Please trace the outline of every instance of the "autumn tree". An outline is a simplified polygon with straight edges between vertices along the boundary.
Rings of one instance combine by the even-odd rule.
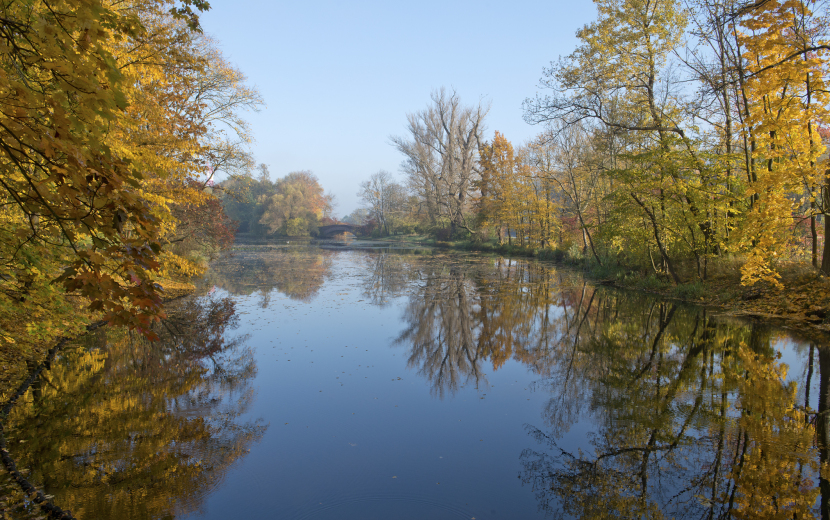
[[[603,265],[592,236],[592,229],[594,223],[588,213],[592,204],[596,210],[597,195],[601,188],[599,169],[592,163],[591,156],[593,151],[590,134],[581,123],[553,128],[540,136],[528,145],[529,156],[540,173],[540,177],[549,183],[555,192],[562,195],[564,206],[574,214],[578,221],[583,244],[583,254],[590,250],[597,263]]]
[[[747,191],[753,201],[747,224],[741,236],[744,245],[749,248],[749,259],[742,271],[745,284],[763,280],[777,283],[778,275],[770,262],[781,245],[786,243],[794,214],[798,211],[798,197],[803,195],[805,186],[812,208],[825,207],[823,196],[826,192],[825,167],[818,164],[825,148],[818,134],[818,124],[828,119],[828,99],[824,79],[827,74],[827,64],[823,56],[826,50],[806,51],[822,40],[821,24],[810,10],[812,1],[777,2],[767,1],[749,7],[741,24],[744,32],[740,37],[747,63],[748,76],[746,82],[748,115],[743,132],[750,133],[754,143],[753,158],[758,163]],[[830,273],[830,256],[826,254],[821,267]]]
[[[52,248],[68,252],[68,264],[60,278],[66,288],[90,299],[94,310],[102,310],[114,321],[146,325],[160,312],[160,298],[149,273],[158,266],[157,225],[138,193],[142,174],[108,145],[106,131],[126,106],[124,78],[117,67],[109,45],[117,37],[141,34],[140,19],[133,13],[120,13],[94,0],[77,3],[37,3],[3,2],[2,9],[0,84],[0,161],[3,202],[2,251],[2,290],[5,306],[37,297],[32,288],[47,285],[61,265]],[[122,306],[121,299],[142,303],[138,306]],[[125,283],[131,276],[142,283]]]
[[[0,315],[3,343],[29,345],[76,331],[89,316],[75,311],[81,305],[112,323],[133,327],[153,335],[150,324],[163,315],[160,283],[166,276],[198,274],[204,261],[229,242],[234,228],[221,211],[210,185],[211,172],[242,165],[246,160],[245,142],[249,137],[240,112],[261,104],[258,94],[244,85],[244,77],[221,57],[214,43],[199,33],[198,12],[209,7],[203,0],[185,0],[178,4],[160,0],[123,5],[84,0],[80,2],[7,2],[0,4],[0,187],[0,260]]]
[[[504,244],[505,235],[511,244],[514,233],[521,246],[537,245],[544,248],[550,246],[554,228],[559,226],[555,215],[558,205],[553,199],[552,185],[548,176],[544,174],[543,165],[538,162],[539,157],[531,146],[522,147],[516,152],[510,142],[497,131],[492,142],[482,143],[479,154],[479,179],[475,184],[479,191],[476,207],[481,225],[495,227],[499,244]]]
[[[232,220],[238,222],[239,232],[244,233],[250,233],[261,236],[267,233],[267,227],[260,223],[268,199],[275,194],[275,184],[271,178],[269,169],[266,164],[259,164],[255,171],[249,170],[242,175],[234,175],[218,183],[217,188],[225,211]]]
[[[693,257],[696,263],[698,279],[706,279],[707,262],[720,238],[712,219],[729,195],[711,188],[721,183],[723,171],[711,152],[700,147],[701,141],[691,117],[690,106],[677,85],[672,69],[672,55],[680,48],[687,23],[686,12],[673,0],[652,2],[636,1],[597,0],[598,19],[576,33],[581,43],[574,53],[547,69],[542,84],[554,92],[550,95],[528,100],[525,105],[526,119],[534,123],[558,122],[566,128],[583,121],[591,121],[596,136],[609,135],[607,142],[617,148],[604,166],[605,173],[619,189],[610,192],[605,202],[613,207],[620,225],[610,238],[615,247],[630,248],[642,258],[657,252],[659,261],[653,264],[656,271],[678,284],[684,280],[678,266],[678,258]],[[633,237],[631,228],[644,230]]]
[[[271,233],[289,236],[305,236],[316,234],[317,222],[330,212],[333,199],[330,195],[325,195],[323,189],[315,175],[309,171],[299,171],[291,173],[277,181],[274,188],[275,192],[265,203],[265,209],[260,221]]]
[[[137,92],[134,73],[151,59],[148,42],[165,40],[165,56],[188,52],[181,39],[193,39],[198,26],[198,11],[207,8],[207,2],[187,0],[179,6],[160,1],[143,2],[131,7],[84,0],[80,2],[5,2],[0,6],[3,22],[0,31],[0,128],[0,181],[3,201],[0,252],[2,259],[0,314],[6,319],[30,305],[41,318],[29,331],[4,335],[5,342],[14,342],[28,335],[42,340],[72,329],[83,319],[76,313],[71,317],[51,315],[43,309],[57,309],[63,297],[57,288],[82,296],[91,311],[99,313],[112,323],[149,330],[149,324],[162,314],[160,286],[153,280],[161,266],[165,230],[154,203],[145,196],[148,178],[165,176],[166,171],[137,159],[138,140],[117,138],[130,124]],[[189,147],[178,148],[180,158],[193,152]]]
[[[154,215],[161,224],[158,238],[163,246],[161,273],[167,275],[199,275],[206,262],[231,241],[234,227],[224,214],[214,191],[213,176],[218,173],[235,174],[250,167],[252,159],[246,148],[250,135],[242,113],[247,110],[257,110],[262,103],[259,93],[245,85],[245,76],[225,60],[213,41],[200,34],[185,30],[181,23],[167,16],[145,15],[148,30],[139,47],[120,49],[119,56],[132,87],[127,91],[129,104],[122,122],[112,133],[111,140],[146,174],[141,186],[141,196],[150,203]]]
[[[491,225],[495,227],[499,244],[503,244],[505,239],[505,228],[509,241],[510,231],[505,225],[509,217],[509,205],[516,202],[512,189],[513,177],[515,173],[515,161],[513,145],[497,130],[492,141],[484,143],[479,150],[479,160],[480,178],[476,185],[480,193],[477,203],[478,216],[485,225]]]

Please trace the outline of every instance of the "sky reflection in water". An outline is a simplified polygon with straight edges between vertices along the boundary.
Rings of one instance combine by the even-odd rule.
[[[559,517],[600,518],[613,512],[621,517],[727,518],[733,512],[792,515],[795,507],[819,507],[817,462],[827,456],[813,447],[814,433],[788,405],[794,397],[769,385],[781,368],[774,351],[782,349],[797,402],[816,408],[819,389],[830,381],[830,358],[767,325],[722,319],[705,310],[585,284],[578,273],[528,261],[424,251],[356,247],[287,245],[251,246],[215,263],[205,279],[204,296],[177,303],[162,344],[150,345],[119,333],[98,334],[69,355],[15,413],[10,439],[15,455],[58,504],[85,518],[286,518],[506,519]]]

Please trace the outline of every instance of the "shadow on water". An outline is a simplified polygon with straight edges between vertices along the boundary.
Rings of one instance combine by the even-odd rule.
[[[100,329],[69,349],[15,407],[8,421],[8,438],[19,467],[30,468],[29,479],[37,483],[63,507],[82,519],[143,519],[170,518],[199,510],[202,500],[222,481],[227,471],[267,429],[260,423],[240,420],[255,396],[250,383],[257,370],[250,350],[245,346],[246,336],[227,334],[238,325],[234,302],[229,299],[198,298],[175,302],[168,310],[169,318],[157,331],[162,340],[154,343],[120,330]],[[28,517],[29,505],[22,500],[14,516]]]

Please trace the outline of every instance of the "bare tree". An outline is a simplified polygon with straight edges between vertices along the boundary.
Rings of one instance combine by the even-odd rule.
[[[390,221],[396,211],[403,206],[405,198],[405,191],[403,187],[393,181],[392,175],[383,169],[370,176],[369,180],[362,182],[358,195],[366,206],[370,216],[377,222],[383,233],[390,234]]]
[[[560,121],[550,124],[547,130],[528,146],[527,159],[533,163],[543,178],[552,183],[561,195],[562,203],[574,213],[578,219],[583,239],[583,255],[589,247],[598,264],[602,266],[602,261],[597,253],[586,214],[590,204],[596,200],[595,191],[600,187],[599,170],[591,165],[593,152],[591,148],[590,135],[585,123],[579,122],[568,125]]]
[[[483,121],[490,108],[480,103],[476,106],[463,106],[456,91],[448,92],[444,87],[431,93],[431,103],[426,109],[407,115],[409,137],[391,136],[391,143],[406,157],[401,168],[407,176],[410,190],[424,202],[430,222],[435,223],[438,217],[447,217],[453,230],[457,227],[468,229],[463,212],[467,208],[469,195],[473,188],[479,147],[484,129]]]

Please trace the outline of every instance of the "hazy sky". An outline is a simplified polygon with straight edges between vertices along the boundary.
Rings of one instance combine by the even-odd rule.
[[[360,182],[381,168],[400,176],[399,167],[403,157],[389,145],[389,135],[405,135],[406,113],[425,108],[432,90],[442,86],[456,89],[465,105],[482,101],[492,103],[485,134],[489,140],[497,129],[516,145],[529,139],[540,130],[523,122],[521,101],[536,94],[543,69],[559,56],[569,54],[576,44],[575,31],[595,18],[593,3],[588,0],[536,2],[519,0],[511,2],[464,1],[366,2],[295,1],[290,2],[214,0],[211,10],[201,16],[205,32],[217,38],[227,58],[242,70],[263,95],[267,106],[259,113],[248,114],[256,141],[252,148],[257,161],[268,164],[274,179],[293,171],[307,169],[315,172],[324,188],[337,196],[336,216],[344,216],[360,205],[356,194]]]

